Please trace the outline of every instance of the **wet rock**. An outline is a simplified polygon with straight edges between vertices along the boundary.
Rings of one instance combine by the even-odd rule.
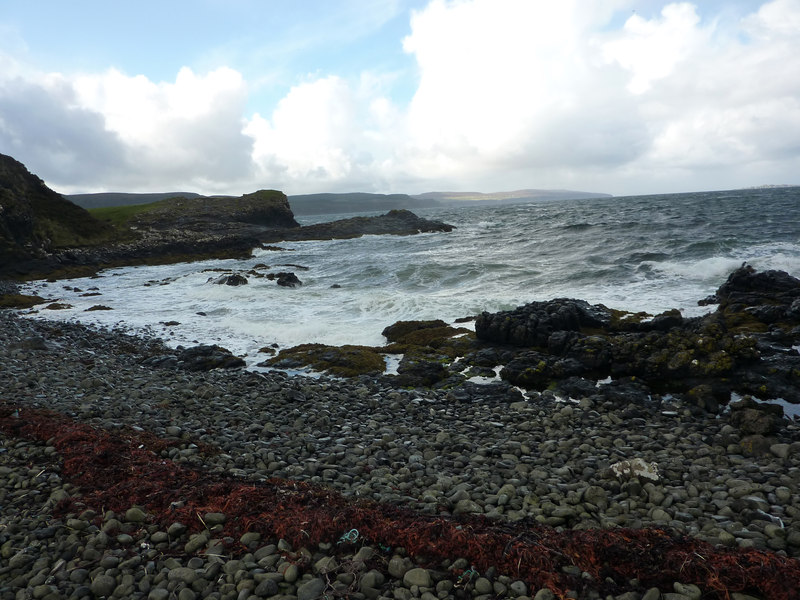
[[[280,272],[275,275],[276,282],[278,286],[293,288],[302,286],[302,283],[299,279],[294,273],[290,272]]]
[[[178,368],[190,371],[207,371],[220,368],[224,369],[244,367],[246,364],[244,360],[234,355],[226,349],[217,345],[200,345],[183,350],[177,356],[177,362]]]
[[[575,332],[587,327],[603,327],[609,323],[611,316],[609,310],[599,305],[593,306],[582,300],[566,299],[558,299],[550,301],[529,303],[513,310],[491,314],[486,312],[480,314],[477,318],[475,324],[476,333],[479,339],[504,344],[526,347],[547,347],[549,338],[553,333],[562,331]]]
[[[779,429],[783,415],[783,410],[780,405],[765,403],[758,403],[750,397],[746,397],[735,403],[731,404],[730,408],[731,412],[729,421],[731,425],[737,428],[744,435],[756,434],[761,435],[769,435],[774,433]]]
[[[246,285],[249,283],[247,278],[240,274],[230,274],[221,276],[213,281],[214,284],[221,285],[235,286]]]

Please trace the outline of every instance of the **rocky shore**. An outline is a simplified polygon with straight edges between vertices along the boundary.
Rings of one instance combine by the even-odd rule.
[[[0,598],[134,598],[191,600],[197,598],[424,598],[614,598],[618,600],[800,598],[800,425],[774,414],[776,427],[764,452],[748,453],[736,415],[754,407],[748,401],[718,415],[666,396],[649,403],[625,402],[596,392],[561,401],[553,391],[519,393],[502,383],[445,390],[403,389],[384,377],[314,378],[237,370],[190,371],[169,360],[170,368],[149,367],[176,353],[159,342],[67,323],[39,322],[0,312]],[[409,531],[395,533],[408,547],[366,534],[345,519],[315,523],[309,513],[272,524],[286,535],[270,537],[264,523],[286,507],[259,508],[255,499],[267,479],[287,498],[307,488],[330,503],[400,510],[444,531],[472,537],[448,557],[424,549],[443,541],[429,532],[412,547]],[[225,476],[252,488],[231,487],[220,506],[181,487],[166,511],[138,498],[133,466],[125,468],[124,453],[143,453],[155,479],[162,469],[175,469],[176,481],[190,473],[197,491]],[[636,545],[636,531],[667,537],[691,549],[673,572]],[[85,427],[121,444],[113,453],[85,445],[75,428]],[[572,541],[548,551],[555,572],[545,576],[530,567],[545,556],[546,540],[554,535]],[[117,467],[114,476],[127,483],[128,497],[103,487],[99,472]],[[506,555],[519,540],[539,550],[509,567]],[[512,532],[504,550],[491,555],[488,531]],[[261,517],[249,521],[234,509],[235,496]],[[636,576],[622,577],[621,566],[641,567]],[[315,530],[341,532],[314,541]]]

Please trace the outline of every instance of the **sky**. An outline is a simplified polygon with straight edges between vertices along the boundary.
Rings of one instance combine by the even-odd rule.
[[[279,189],[290,195],[321,192],[420,193],[430,191],[502,191],[526,188],[569,189],[625,195],[728,189],[767,184],[800,184],[800,0],[705,0],[692,3],[643,0],[142,0],[135,3],[100,0],[0,0],[0,153],[11,155],[60,193],[187,191],[236,195],[266,188]]]

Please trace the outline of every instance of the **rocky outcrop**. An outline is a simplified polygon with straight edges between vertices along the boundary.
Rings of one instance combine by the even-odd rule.
[[[112,232],[109,226],[93,218],[86,210],[75,205],[47,187],[42,180],[29,172],[24,165],[9,156],[0,154],[0,276],[10,271],[15,263],[44,257],[58,248],[82,246],[94,244],[108,239]]]
[[[205,232],[214,231],[222,232],[231,228],[238,229],[241,224],[273,229],[291,229],[300,227],[295,219],[286,196],[282,192],[275,190],[261,190],[239,197],[200,197],[190,198],[178,197],[147,205],[147,209],[135,215],[130,222],[137,228],[147,227],[158,230],[174,229]]]
[[[454,227],[445,223],[421,218],[407,210],[392,210],[383,215],[374,217],[356,217],[301,227],[296,229],[269,233],[265,233],[264,242],[316,240],[344,239],[359,237],[366,235],[410,235],[431,232],[447,232],[452,231]]]
[[[573,388],[582,380],[589,385],[600,379],[630,380],[646,386],[640,397],[656,393],[685,394],[688,400],[708,410],[716,411],[720,404],[727,403],[733,391],[766,399],[775,397],[800,404],[800,355],[793,347],[800,339],[800,280],[782,272],[770,271],[759,273],[747,265],[732,273],[713,298],[720,304],[716,311],[704,317],[683,319],[677,311],[670,311],[651,319],[578,300],[558,299],[547,302],[534,302],[510,311],[481,314],[476,321],[476,336],[485,343],[517,348],[501,370],[501,378],[527,389],[544,389],[550,386]],[[466,357],[465,361],[485,368],[489,353],[483,350]]]
[[[228,350],[220,346],[205,344],[182,349],[176,354],[159,354],[145,359],[140,363],[145,366],[167,369],[179,369],[187,371],[209,371],[215,369],[225,369],[240,368],[246,366],[245,360],[234,355]]]

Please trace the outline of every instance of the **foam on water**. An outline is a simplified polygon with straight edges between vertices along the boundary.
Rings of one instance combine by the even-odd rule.
[[[455,224],[454,232],[411,236],[373,236],[344,240],[282,243],[283,250],[255,250],[252,257],[243,261],[219,260],[176,265],[114,269],[100,278],[28,285],[25,291],[74,306],[66,311],[39,310],[38,316],[54,319],[72,319],[160,335],[172,344],[217,343],[246,356],[251,364],[262,359],[257,349],[274,344],[282,348],[302,343],[383,345],[382,329],[398,320],[441,319],[450,322],[462,317],[512,308],[527,302],[567,296],[626,310],[658,313],[676,307],[689,317],[714,309],[697,305],[697,301],[711,295],[744,260],[758,269],[781,269],[800,276],[800,231],[788,224],[800,221],[799,190],[772,193],[726,192],[724,199],[707,194],[534,203],[526,205],[418,211],[421,215]],[[250,284],[236,287],[208,283],[220,275],[220,269],[247,272],[259,264],[268,264],[273,272],[294,271],[304,284],[299,289],[280,288],[274,281],[248,276]],[[84,312],[96,303],[111,306],[113,311]],[[96,285],[102,295],[88,298],[81,295]]]

